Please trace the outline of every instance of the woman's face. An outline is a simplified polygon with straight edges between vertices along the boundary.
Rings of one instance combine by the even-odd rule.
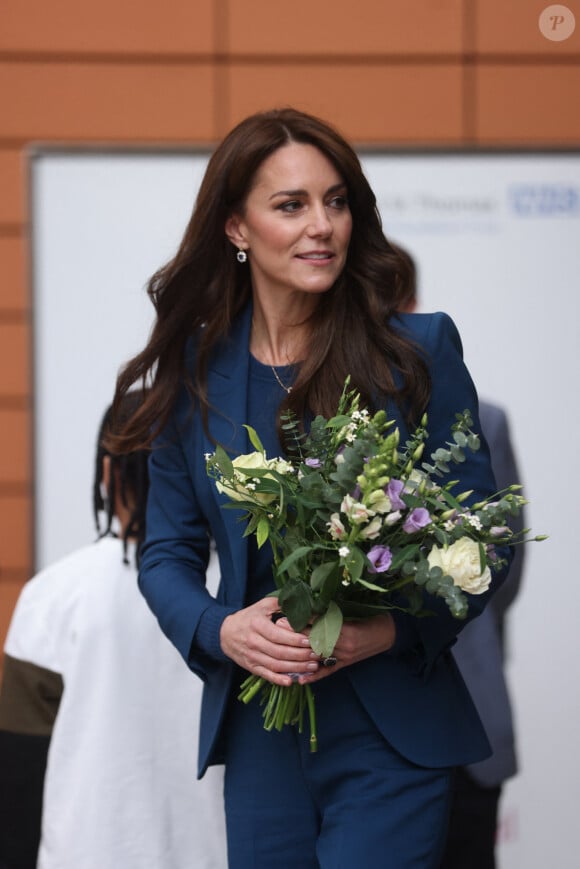
[[[242,214],[232,216],[225,229],[231,241],[239,247],[247,250],[254,292],[271,295],[286,295],[290,292],[317,294],[330,289],[344,268],[351,234],[352,222],[344,180],[326,156],[314,146],[307,144],[291,143],[280,148],[264,161],[257,173]]]

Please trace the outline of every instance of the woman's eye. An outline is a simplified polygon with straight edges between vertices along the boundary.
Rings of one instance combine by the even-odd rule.
[[[279,210],[288,213],[293,213],[298,210],[301,206],[301,202],[296,200],[284,202],[277,206]]]
[[[340,195],[332,198],[329,203],[329,206],[338,210],[342,210],[348,207],[348,201],[345,195]]]

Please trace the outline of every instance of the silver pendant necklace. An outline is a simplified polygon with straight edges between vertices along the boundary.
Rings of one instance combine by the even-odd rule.
[[[292,387],[288,387],[283,383],[278,374],[275,367],[271,365],[271,369],[277,382],[281,388],[285,390],[287,394],[290,394],[292,390]]]

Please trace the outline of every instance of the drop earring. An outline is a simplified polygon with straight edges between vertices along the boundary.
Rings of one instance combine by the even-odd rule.
[[[241,249],[238,249],[236,256],[238,262],[244,264],[247,260],[247,252]]]

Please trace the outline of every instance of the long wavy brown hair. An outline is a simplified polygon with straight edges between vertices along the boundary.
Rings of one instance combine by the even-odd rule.
[[[167,421],[181,384],[185,382],[194,402],[198,403],[206,428],[208,419],[207,366],[212,348],[229,333],[233,321],[251,298],[250,270],[236,262],[235,249],[225,235],[226,220],[233,214],[244,214],[245,202],[257,172],[264,161],[278,149],[292,142],[314,145],[332,162],[346,184],[352,219],[352,233],[345,268],[333,287],[322,296],[310,320],[311,350],[299,366],[295,385],[279,411],[292,409],[302,420],[306,413],[333,415],[347,375],[368,406],[392,396],[410,420],[418,417],[426,406],[430,390],[428,371],[418,349],[389,324],[391,315],[396,311],[410,278],[407,261],[384,236],[374,194],[353,149],[334,128],[317,118],[291,108],[256,113],[238,124],[215,150],[209,162],[187,229],[176,255],[152,277],[147,289],[156,311],[156,320],[147,346],[123,368],[118,378],[114,404],[116,408],[124,395],[135,383],[148,388],[147,399],[119,434],[108,439],[108,449],[124,452],[148,446]],[[194,374],[190,377],[184,365],[185,344],[190,336],[196,336],[197,350]]]

